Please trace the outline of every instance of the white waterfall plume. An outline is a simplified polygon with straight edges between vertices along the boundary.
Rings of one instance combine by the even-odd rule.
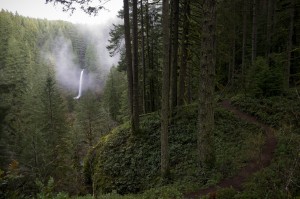
[[[80,75],[79,86],[78,94],[75,98],[74,96],[74,99],[79,99],[81,97],[82,89],[82,81],[84,69],[83,68]]]

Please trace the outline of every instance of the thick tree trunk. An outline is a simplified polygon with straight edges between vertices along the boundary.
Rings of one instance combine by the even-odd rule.
[[[186,84],[185,80],[186,80],[187,63],[188,57],[188,44],[189,24],[189,20],[188,18],[190,14],[190,0],[185,0],[184,3],[184,11],[183,28],[183,32],[181,48],[182,53],[181,54],[181,60],[179,78],[179,88],[178,101],[178,105],[182,105],[184,104],[184,100]]]
[[[163,36],[163,58],[162,81],[162,102],[161,107],[162,105],[161,114],[161,131],[162,129],[161,136],[161,173],[162,177],[167,177],[169,170],[169,155],[168,136],[169,128],[168,130],[169,120],[169,99],[170,85],[169,54],[169,43],[170,39],[169,24],[169,1],[167,0],[163,0],[162,20]]]
[[[143,80],[143,112],[146,113],[147,111],[147,105],[146,100],[147,102],[146,89],[146,72],[145,55],[145,44],[144,27],[144,21],[143,2],[142,0],[140,1],[141,17],[141,26],[142,42],[142,56]]]
[[[214,139],[214,94],[215,62],[215,47],[216,5],[216,0],[204,0],[202,10],[203,8],[203,17],[201,45],[201,49],[200,51],[201,55],[200,68],[201,72],[200,77],[199,97],[198,122],[198,151],[200,160],[200,164],[204,171],[209,168],[214,167],[215,160]]]
[[[133,76],[133,120],[132,129],[133,133],[134,133],[138,132],[139,128],[139,98],[138,79],[138,28],[137,9],[137,0],[133,0],[133,70],[132,68]]]
[[[178,56],[178,32],[179,12],[179,0],[173,0],[172,3],[172,28],[172,50],[172,54],[171,59],[172,57],[171,70],[171,107],[173,108],[177,106],[177,82]]]
[[[257,10],[256,1],[257,0],[253,0],[252,21],[252,53],[251,62],[253,65],[256,58],[257,50],[257,13],[256,8]]]
[[[130,26],[129,11],[129,7],[128,0],[123,0],[124,6],[124,19],[125,37],[125,45],[126,53],[127,71],[128,90],[128,92],[130,115],[132,124],[133,126],[133,81],[132,62],[132,57],[130,32]]]

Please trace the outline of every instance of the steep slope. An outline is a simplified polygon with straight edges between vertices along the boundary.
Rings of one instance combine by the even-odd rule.
[[[174,118],[170,133],[171,178],[168,183],[172,184],[182,191],[193,190],[204,185],[207,186],[215,184],[222,179],[237,175],[236,172],[246,165],[255,157],[257,157],[263,144],[264,136],[260,128],[255,125],[242,121],[231,113],[219,107],[216,111],[216,129],[215,134],[216,156],[217,160],[216,167],[209,172],[204,174],[197,166],[196,136],[197,110],[195,105],[180,108]],[[90,151],[85,163],[85,175],[88,183],[94,193],[106,193],[114,190],[121,194],[142,192],[151,188],[160,187],[164,184],[159,177],[160,141],[159,143],[160,124],[159,115],[155,113],[141,117],[141,124],[142,134],[135,137],[130,134],[129,125],[125,124],[119,127],[106,136],[102,138],[94,149]]]

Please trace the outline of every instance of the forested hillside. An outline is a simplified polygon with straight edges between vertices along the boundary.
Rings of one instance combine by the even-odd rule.
[[[99,57],[96,44],[98,43],[92,33],[87,31],[88,27],[82,27],[61,21],[51,21],[27,18],[1,10],[0,14],[1,40],[0,77],[1,98],[0,102],[1,126],[1,190],[11,190],[16,196],[25,195],[31,195],[37,192],[37,184],[44,183],[53,178],[56,190],[65,191],[75,194],[84,192],[81,170],[83,159],[90,147],[94,145],[99,137],[110,130],[116,123],[109,117],[109,111],[100,99],[104,89],[109,66]],[[85,68],[83,78],[83,93],[81,98],[77,100],[72,99],[77,95],[80,70]]]
[[[0,144],[0,182],[2,198],[113,198],[150,198],[296,198],[300,196],[300,39],[300,3],[295,0],[239,0],[229,1],[203,0],[199,1],[183,0],[123,0],[123,9],[118,14],[123,24],[112,24],[107,45],[100,43],[100,50],[106,47],[112,57],[120,55],[119,63],[114,66],[108,65],[103,59],[103,51],[99,51],[100,30],[61,21],[51,21],[27,18],[2,10],[0,14],[0,89],[1,93],[0,108],[1,139]],[[46,2],[63,4],[65,11],[74,11],[74,5],[80,5],[88,15],[100,13],[103,6],[93,7],[89,0],[75,1],[47,0]],[[83,73],[82,94],[78,96],[79,78]]]

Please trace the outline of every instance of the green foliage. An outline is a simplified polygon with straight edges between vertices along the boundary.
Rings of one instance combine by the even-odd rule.
[[[54,189],[54,180],[51,176],[46,184],[43,184],[40,180],[36,180],[36,184],[38,188],[40,191],[41,192],[37,194],[37,198],[40,199],[48,198],[52,197]]]
[[[183,198],[183,195],[180,190],[173,186],[161,186],[163,187],[151,189],[146,191],[142,194],[141,193],[141,198],[146,199],[150,199],[157,198],[166,199],[170,198],[175,199],[179,199]]]
[[[80,171],[80,163],[85,154],[84,150],[79,152],[77,150],[83,142],[82,138],[75,142],[78,134],[83,134],[86,126],[87,115],[91,113],[93,132],[92,140],[98,137],[104,132],[109,131],[114,124],[100,102],[97,95],[91,100],[85,100],[84,105],[74,110],[73,94],[61,88],[57,81],[55,68],[53,63],[57,61],[54,55],[56,41],[58,37],[64,37],[72,43],[73,51],[77,55],[69,59],[74,58],[74,62],[86,64],[87,70],[95,72],[100,68],[96,63],[98,61],[93,44],[87,40],[75,25],[60,21],[51,21],[26,18],[1,10],[0,15],[0,23],[1,27],[0,34],[0,94],[0,168],[5,171],[3,179],[3,186],[5,194],[14,192],[17,198],[36,194],[35,178],[45,183],[51,175],[56,183],[54,192],[67,191],[73,194],[84,193],[84,188]],[[17,161],[21,168],[15,176],[11,175],[8,170],[9,165],[13,160]],[[97,76],[98,91],[101,85]],[[82,124],[78,121],[82,119]]]
[[[94,199],[94,197],[88,194],[89,195],[81,196],[74,197],[74,199]]]
[[[110,36],[109,43],[110,43],[107,47],[108,51],[109,49],[110,56],[114,56],[115,55],[121,51],[121,42],[123,38],[123,36],[124,26],[119,24],[120,25],[117,25],[113,24],[113,29],[111,29],[109,34]]]
[[[108,107],[108,110],[112,119],[118,122],[125,122],[128,117],[129,113],[128,106],[129,108],[128,101],[127,82],[125,73],[123,72],[118,71],[117,67],[112,67],[105,85],[104,90],[103,103],[105,107]]]
[[[242,110],[251,114],[255,116],[260,120],[275,127],[288,126],[292,127],[295,131],[299,133],[299,129],[300,125],[299,121],[300,115],[299,116],[300,110],[300,103],[295,93],[291,93],[285,97],[276,96],[267,98],[259,99],[248,97],[241,95],[232,98],[232,102]]]
[[[216,194],[217,197],[215,198],[220,199],[232,199],[236,197],[234,196],[238,193],[237,192],[235,189],[231,188],[224,188],[219,190],[218,190]]]
[[[85,162],[85,176],[93,191],[101,195],[114,190],[121,194],[141,192],[153,188],[157,192],[164,183],[160,178],[160,144],[159,140],[160,132],[160,121],[158,113],[153,113],[141,116],[141,135],[133,136],[129,133],[130,129],[127,123],[118,127],[101,139],[95,148],[91,150]],[[216,114],[216,130],[215,135],[216,139],[217,167],[204,175],[197,165],[196,138],[197,108],[195,105],[179,108],[173,120],[170,133],[170,176],[169,183],[175,185],[171,187],[167,186],[164,192],[179,193],[183,191],[194,189],[199,186],[216,184],[221,179],[232,175],[248,160],[253,157],[248,155],[253,153],[253,145],[259,148],[262,143],[254,140],[251,144],[246,144],[253,138],[259,138],[261,135],[259,130],[254,126],[238,120],[231,114],[221,109],[217,109]],[[174,186],[178,191],[173,190]]]
[[[20,188],[29,188],[27,187],[26,186],[26,180],[22,174],[20,172],[19,163],[15,160],[9,164],[9,167],[6,173],[5,171],[4,171],[0,169],[0,198],[9,198],[16,199],[22,197],[25,192],[22,193]]]
[[[58,192],[60,193],[55,194],[54,190],[55,184],[54,180],[51,176],[46,184],[43,184],[40,180],[36,180],[36,184],[40,192],[36,195],[36,198],[39,199],[68,199],[70,198],[68,194],[63,192]]]
[[[299,195],[300,190],[298,185],[300,177],[299,164],[299,153],[300,149],[299,146],[300,140],[298,114],[300,111],[300,103],[296,100],[294,95],[290,95],[287,97],[276,97],[261,99],[257,99],[240,97],[234,98],[235,104],[240,106],[245,112],[251,113],[267,123],[274,125],[278,130],[277,136],[278,140],[275,156],[270,166],[257,173],[246,183],[245,190],[239,194],[237,198],[290,198]]]
[[[163,183],[159,177],[160,145],[159,141],[160,123],[159,115],[155,113],[143,115],[141,124],[142,134],[136,137],[130,136],[128,123],[124,124],[103,138],[95,148],[91,147],[97,138],[109,131],[115,124],[110,117],[119,122],[128,121],[128,94],[125,74],[113,69],[104,89],[103,96],[98,95],[85,97],[75,104],[70,93],[62,92],[56,82],[51,64],[45,63],[40,57],[53,49],[53,43],[59,35],[70,39],[75,56],[73,61],[90,71],[99,73],[98,58],[92,41],[81,32],[74,25],[60,21],[51,21],[26,18],[1,10],[0,15],[0,166],[1,198],[20,198],[36,193],[34,182],[36,177],[45,183],[52,175],[55,182],[55,189],[46,183],[52,189],[39,197],[68,198],[67,194],[58,191],[65,190],[73,194],[85,192],[82,185],[81,162],[88,148],[92,148],[85,165],[86,178],[99,197],[114,198],[173,198],[180,197],[180,192],[217,183],[221,178],[231,176],[251,158],[258,154],[264,138],[260,130],[235,118],[224,110],[218,109],[216,113],[216,168],[204,174],[197,167],[196,134],[197,112],[195,106],[180,107],[170,126],[170,141],[171,175],[168,182],[173,185],[161,187]],[[271,97],[266,99],[236,98],[234,103],[266,123],[280,129],[281,138],[276,152],[277,158],[272,166],[253,178],[247,186],[245,193],[240,194],[240,198],[267,198],[285,196],[284,188],[290,178],[290,194],[299,195],[299,172],[295,170],[299,143],[300,121],[299,95],[292,95],[282,89],[283,73],[287,63],[286,50],[290,20],[290,0],[267,1],[277,4],[271,9],[276,15],[266,27],[268,6],[265,1],[260,1],[258,16],[257,55],[266,57],[258,57],[255,63],[248,68],[251,37],[246,37],[245,45],[242,41],[242,28],[249,34],[251,17],[248,16],[251,10],[237,9],[242,7],[246,1],[218,1],[217,14],[217,36],[216,51],[218,55],[216,62],[218,87],[221,91],[231,75],[233,80],[238,79],[242,82],[246,74],[247,87],[243,94],[258,97]],[[160,109],[160,81],[162,51],[161,8],[159,1],[150,3],[142,0],[144,11],[144,28],[140,33],[145,36],[144,60],[146,73],[142,82],[145,83],[145,112],[150,112]],[[191,102],[198,98],[197,93],[199,85],[199,64],[201,60],[199,52],[203,14],[198,1],[189,1],[192,15],[189,16],[190,28],[188,32],[188,63],[186,83],[186,101]],[[121,52],[121,60],[117,68],[126,70],[124,52],[121,48],[123,26],[115,26],[110,35],[110,54]],[[299,41],[294,33],[292,40],[291,59],[291,84],[299,85]],[[150,188],[146,193],[135,196],[122,196],[116,193],[101,195],[100,193],[116,190],[118,193],[141,192]],[[242,75],[240,53],[245,50],[245,67]],[[262,34],[271,26],[270,47],[265,41],[268,34]],[[188,13],[180,12],[179,30],[183,30],[182,17]],[[298,32],[299,20],[295,17],[293,33]],[[223,190],[225,196],[233,194],[230,190]],[[20,165],[16,170],[12,164],[14,160]],[[97,81],[98,89],[104,82]],[[184,51],[180,47],[179,56]],[[246,21],[242,20],[245,13]]]
[[[278,66],[278,61],[274,60],[275,64],[273,65],[268,65],[267,60],[261,57],[258,57],[255,62],[254,65],[250,66],[250,67],[247,78],[247,83],[246,87],[248,92],[252,95],[256,97],[269,96],[276,96],[282,93],[283,87],[283,81],[282,70],[283,69]]]

